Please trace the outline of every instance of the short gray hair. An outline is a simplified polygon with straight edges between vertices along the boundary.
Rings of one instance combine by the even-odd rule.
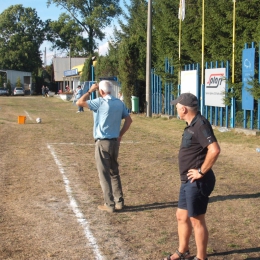
[[[184,107],[188,107],[186,108],[194,113],[197,113],[198,111],[198,106],[191,107],[187,106]]]
[[[103,80],[99,82],[99,89],[105,91],[103,92],[107,94],[111,93],[112,89],[112,85],[110,81],[106,80]]]

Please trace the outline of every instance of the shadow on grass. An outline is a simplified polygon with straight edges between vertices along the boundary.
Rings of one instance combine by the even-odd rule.
[[[170,202],[160,203],[156,202],[156,203],[140,205],[136,206],[129,206],[125,205],[124,209],[121,211],[119,212],[134,212],[150,210],[159,209],[170,208],[177,207],[178,203],[179,202]]]
[[[157,203],[148,204],[133,206],[128,206],[126,205],[122,211],[119,212],[136,212],[141,211],[158,209],[171,208],[177,208],[178,202],[169,202],[161,203],[155,202]],[[219,195],[211,197],[210,198],[209,203],[211,203],[221,201],[236,199],[243,199],[256,198],[260,198],[260,193],[257,193],[253,194],[248,194],[228,195]]]
[[[229,200],[238,199],[245,199],[256,198],[260,198],[260,193],[257,193],[253,194],[244,194],[228,195],[224,195],[226,196],[220,195],[214,196],[210,197],[210,198],[209,202],[211,203],[213,202]]]
[[[160,209],[177,207],[178,203],[179,202],[167,202],[163,203],[155,202],[157,203],[148,204],[133,206],[129,206],[125,205],[124,209],[121,211],[119,212],[135,212],[149,210]],[[209,202],[211,203],[219,201],[222,201],[236,199],[243,199],[256,198],[260,198],[260,193],[254,193],[256,194],[251,194],[225,195],[219,195],[211,197],[210,198]]]
[[[260,247],[255,247],[257,248],[249,248],[245,249],[235,250],[224,252],[220,252],[216,253],[208,254],[208,256],[224,256],[234,254],[252,253],[256,252],[260,252]],[[259,257],[252,257],[254,258],[250,257],[252,258],[245,258],[248,260],[255,260],[260,259]]]

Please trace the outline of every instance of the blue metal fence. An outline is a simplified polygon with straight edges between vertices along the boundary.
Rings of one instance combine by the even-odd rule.
[[[151,101],[152,109],[152,113],[157,114],[163,113],[162,112],[162,81],[160,76],[156,75],[154,70],[152,70],[151,77],[151,89],[152,87],[151,97],[152,103]]]
[[[164,87],[163,89],[163,85],[162,80],[160,76],[155,74],[155,70],[152,70],[151,76],[152,100],[151,104],[152,108],[152,113],[157,114],[164,114],[173,115],[174,111],[173,107],[170,103],[170,102],[173,98],[173,83],[167,82],[167,80],[165,80]],[[165,58],[165,72],[173,76],[174,68],[170,63],[169,59]]]
[[[172,105],[169,103],[174,99],[173,92],[173,83],[168,82],[166,81],[164,85],[164,113],[173,116],[174,114],[174,109]],[[165,72],[171,75],[175,74],[174,73],[174,67],[170,64],[170,60],[169,59],[165,59]]]
[[[230,106],[221,107],[205,106],[205,88],[203,84],[201,84],[201,88],[199,92],[201,113],[209,120],[212,125],[223,127],[228,127],[232,128],[237,127],[247,128],[247,124],[248,116],[246,111],[242,112],[242,108],[236,105],[241,102],[232,97]],[[152,70],[151,75],[152,109],[152,113],[157,114],[174,115],[175,111],[174,107],[169,102],[174,99],[173,92],[173,83],[169,83],[166,79],[163,87],[161,76],[157,75],[155,70]],[[255,116],[254,115],[254,111],[250,111],[250,124],[249,129],[255,129],[260,130],[260,100],[257,100],[258,104]],[[230,65],[228,61],[219,63],[217,61],[204,64],[206,69],[211,68],[226,68],[226,91],[228,91],[228,81],[229,77]],[[170,63],[170,59],[165,59],[165,72],[174,75],[174,67]],[[185,70],[199,70],[199,64],[191,64],[185,66]],[[237,120],[238,115],[243,113],[243,124]],[[260,58],[259,60],[259,73],[260,71]],[[260,72],[258,80],[260,84]],[[181,86],[178,86],[179,91]],[[260,52],[260,46],[259,48],[259,54]],[[198,81],[198,86],[200,85]],[[179,96],[180,90],[178,94]]]

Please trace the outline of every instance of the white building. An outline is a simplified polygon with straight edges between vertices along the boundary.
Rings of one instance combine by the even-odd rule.
[[[7,81],[9,80],[11,84],[12,92],[16,85],[18,78],[20,78],[21,86],[25,91],[25,92],[29,92],[30,90],[30,86],[32,86],[32,73],[30,72],[19,71],[13,70],[0,70],[1,73],[6,73],[6,79],[7,79],[5,83],[9,82]]]
[[[65,86],[69,85],[70,89],[76,89],[78,84],[79,84],[80,78],[80,74],[83,68],[85,62],[87,58],[85,57],[74,58],[66,57],[57,57],[53,59],[54,78],[55,82],[58,82],[58,89],[62,91],[65,91]],[[65,73],[70,71],[74,71],[74,74],[70,76]]]

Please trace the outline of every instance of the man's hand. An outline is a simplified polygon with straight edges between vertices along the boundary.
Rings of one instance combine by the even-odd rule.
[[[98,89],[99,89],[99,87],[98,83],[94,83],[94,85],[93,83],[88,91],[90,92],[93,92]]]
[[[89,108],[87,102],[85,101],[89,98],[90,94],[91,93],[95,91],[99,88],[98,83],[96,83],[92,84],[92,85],[88,91],[89,92],[87,92],[75,103],[79,106]]]
[[[198,169],[190,169],[188,172],[187,176],[188,178],[191,182],[192,184],[195,180],[200,179],[203,177],[199,172]]]

